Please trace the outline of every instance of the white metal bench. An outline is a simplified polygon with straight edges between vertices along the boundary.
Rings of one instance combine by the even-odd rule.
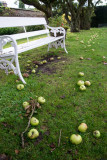
[[[32,49],[35,48],[48,44],[48,50],[49,52],[49,48],[54,47],[56,48],[60,46],[63,48],[64,48],[65,52],[68,53],[65,47],[65,32],[64,28],[60,27],[49,27],[46,22],[45,18],[35,17],[37,18],[25,17],[0,17],[0,28],[11,27],[24,27],[24,33],[15,34],[11,35],[6,35],[0,36],[0,69],[4,69],[7,75],[9,70],[13,70],[14,72],[14,74],[18,75],[21,81],[25,84],[26,84],[25,80],[24,80],[22,75],[20,69],[18,58],[18,54]],[[32,26],[35,25],[44,25],[45,27],[45,29],[37,31],[27,32],[25,27],[28,26]],[[37,40],[29,41],[29,37],[37,36],[40,35],[44,35],[42,34],[47,34],[47,37],[38,39]],[[23,39],[23,38],[27,38],[27,42],[22,44],[18,45],[16,40]],[[8,42],[11,43],[11,47],[5,48],[4,47]],[[50,36],[49,33],[49,28],[53,34],[54,32],[54,36]],[[58,37],[56,36],[59,31],[62,35]]]

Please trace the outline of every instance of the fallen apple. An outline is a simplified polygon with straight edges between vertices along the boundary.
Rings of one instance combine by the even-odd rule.
[[[54,57],[52,57],[51,56],[50,61],[53,61],[54,59]]]
[[[83,72],[79,72],[79,76],[84,76],[84,73]]]
[[[88,128],[86,124],[85,123],[81,123],[78,128],[79,131],[82,132],[86,132],[87,128]]]
[[[38,137],[39,135],[39,131],[38,133],[37,129],[32,129],[28,132],[28,136],[30,139],[34,139]]]
[[[38,68],[38,65],[34,66],[37,68]]]
[[[17,87],[18,90],[20,90],[24,89],[24,85],[22,84],[18,84]]]
[[[84,81],[83,80],[79,80],[77,83],[78,86],[84,85]]]
[[[48,62],[45,60],[43,60],[43,64],[46,64]]]
[[[38,97],[38,102],[41,104],[43,104],[47,101],[43,98],[45,97]]]
[[[57,59],[61,59],[61,57],[57,57]]]
[[[72,134],[70,138],[71,143],[76,144],[76,145],[81,143],[82,141],[82,137],[80,135],[76,134]]]
[[[83,60],[85,58],[81,57],[80,56],[80,60]]]
[[[24,103],[23,101],[23,107],[25,108],[29,106],[29,104],[26,100]]]
[[[36,72],[34,68],[32,71],[32,73],[35,73]]]
[[[100,135],[100,131],[97,130],[93,132],[93,136],[97,138],[99,138],[101,134]]]
[[[27,63],[31,63],[31,60],[28,60]]]
[[[31,65],[29,64],[25,65],[28,67]]]
[[[83,84],[82,86],[81,84],[80,89],[82,91],[86,90],[86,88]]]
[[[83,83],[87,86],[90,86],[91,85],[90,81],[85,81],[85,83]]]
[[[30,121],[30,124],[33,126],[37,126],[39,124],[39,120],[34,117],[32,117]]]

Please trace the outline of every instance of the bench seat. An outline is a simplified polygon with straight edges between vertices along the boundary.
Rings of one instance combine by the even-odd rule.
[[[62,36],[56,37],[49,36],[49,37],[42,38],[28,42],[27,43],[19,44],[17,47],[18,50],[17,51],[18,54],[32,49],[45,45],[56,41],[63,38]],[[0,54],[0,57],[9,57],[14,55],[15,53],[14,52],[14,48],[13,47],[9,47],[9,48],[4,49],[2,54]]]

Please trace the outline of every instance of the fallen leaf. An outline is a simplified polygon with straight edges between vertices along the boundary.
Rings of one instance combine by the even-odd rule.
[[[0,156],[0,160],[8,160],[8,158],[5,154],[1,154]]]
[[[29,75],[28,73],[24,73],[23,76],[24,77],[26,78],[30,76]]]
[[[19,150],[15,149],[15,153],[18,154],[19,154]]]
[[[51,143],[50,146],[51,148],[55,148],[56,147],[55,144]]]

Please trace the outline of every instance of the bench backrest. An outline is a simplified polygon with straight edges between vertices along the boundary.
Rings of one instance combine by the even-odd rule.
[[[47,34],[48,36],[49,32],[49,31],[46,26],[47,23],[44,17],[0,17],[0,28],[13,27],[24,27],[24,29],[25,33],[21,33],[13,35],[12,35],[14,39],[18,40],[17,39],[27,38],[28,41],[28,37],[40,35],[45,34]],[[28,32],[27,33],[25,27],[28,26],[32,26],[34,25],[44,25],[45,27],[45,29],[43,30]]]
[[[41,17],[33,17],[35,18],[29,17],[0,17],[0,28],[11,27],[19,27],[23,26],[21,27],[25,26],[40,25],[46,25],[47,24],[45,18]]]

